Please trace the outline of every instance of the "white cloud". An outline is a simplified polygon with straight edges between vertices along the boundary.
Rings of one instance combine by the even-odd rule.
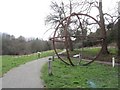
[[[0,3],[0,32],[6,32],[10,34],[12,34],[18,37],[20,35],[22,35],[26,37],[41,37],[45,31],[44,20],[46,16],[48,13],[49,8],[50,0],[1,0]]]
[[[44,24],[44,21],[45,17],[49,14],[50,6],[49,8],[50,4],[50,2],[53,0],[0,0],[0,32],[6,32],[6,33],[15,35],[17,37],[21,35],[27,37],[38,37],[42,38],[42,37],[46,38],[49,37],[49,34],[45,34],[44,36],[44,33],[47,29]],[[108,3],[108,0],[103,0],[104,2],[103,4],[104,8],[105,8],[110,5],[111,1],[113,4],[113,1],[115,2],[119,0],[111,0]]]

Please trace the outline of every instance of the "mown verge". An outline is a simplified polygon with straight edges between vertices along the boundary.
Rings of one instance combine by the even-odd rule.
[[[54,59],[56,60],[52,61],[52,69],[53,75],[51,76],[48,75],[48,67],[47,63],[46,66],[45,64],[42,70],[42,75],[41,77],[44,81],[46,87],[49,88],[118,88],[118,67],[120,66],[115,66],[113,69],[112,65],[102,64],[95,62],[87,66],[79,66],[81,65],[75,66],[70,66],[66,65],[59,60],[60,59]],[[84,54],[92,56],[92,55],[96,55],[100,49],[101,48],[85,48],[83,52]],[[104,58],[107,58],[107,60],[104,60],[109,62],[111,61],[111,57],[116,55],[117,51],[115,48],[110,48],[109,50],[111,54],[110,55],[110,60],[108,60],[108,57],[104,56]],[[70,55],[72,56],[79,53],[81,51],[79,50],[74,50]],[[64,53],[60,56],[62,57],[63,55],[65,58],[66,54],[66,53]],[[74,58],[71,59],[74,61]],[[102,61],[102,60],[98,60],[98,61]],[[102,56],[101,59],[103,58]],[[83,62],[85,62],[84,60]]]
[[[31,61],[39,59],[38,56],[38,54],[36,53],[28,55],[20,55],[22,56],[18,55],[20,56],[14,55],[16,56],[8,55],[3,55],[1,60],[0,61],[2,64],[1,63],[0,65],[2,65],[2,69],[1,67],[2,72],[0,72],[0,76],[4,75],[6,72],[13,68],[18,66],[22,64],[24,64]],[[49,56],[54,55],[54,50],[48,50],[50,51],[45,51],[41,53],[40,58],[41,58]],[[58,52],[60,51],[62,50],[58,50]]]
[[[43,68],[42,71],[42,75],[41,77],[44,81],[46,87],[49,88],[117,88],[118,86],[118,66],[114,66],[116,67],[114,68],[108,65],[101,64],[95,63],[95,62],[87,66],[74,66],[74,67],[66,65],[61,62],[57,59],[56,60],[52,62],[52,69],[53,75],[51,76],[48,75],[48,67],[47,63]]]

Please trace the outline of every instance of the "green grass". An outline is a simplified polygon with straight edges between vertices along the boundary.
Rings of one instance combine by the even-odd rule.
[[[95,63],[93,63],[88,66],[77,66],[71,67],[73,66],[68,66],[64,64],[57,59],[54,61],[53,61],[52,65],[52,69],[53,75],[51,76],[48,75],[48,66],[47,64],[44,66],[42,70],[42,74],[41,78],[43,79],[45,84],[47,88],[89,88],[93,87],[100,88],[117,88],[118,86],[118,67],[112,68],[111,66]],[[90,81],[95,84],[95,85],[90,84]]]
[[[1,59],[2,64],[2,68],[0,68],[1,71],[2,69],[2,73],[0,73],[0,76],[3,75],[11,69],[18,66],[22,64],[25,64],[27,62],[38,59],[37,53],[29,55],[16,56],[6,55],[4,55],[2,57],[2,61]],[[54,50],[49,50],[51,51],[45,51],[41,53],[40,58],[52,55],[54,55]],[[58,50],[58,52],[60,51],[62,50]]]
[[[0,56],[0,76],[2,76],[2,56]]]
[[[99,53],[99,52],[101,48],[96,48],[92,47],[94,48],[83,48],[83,52],[82,49],[75,49],[74,51],[70,51],[70,53],[71,55],[78,54],[82,51],[83,54],[94,56]],[[116,55],[117,53],[117,48],[108,48],[108,50],[111,54]]]
[[[108,48],[108,50],[111,54],[116,55],[118,51],[117,48]]]
[[[96,48],[92,47],[94,48],[83,48],[83,50],[81,49],[74,49],[74,51],[69,51],[70,56],[73,57],[73,55],[75,55],[81,53],[82,54],[82,58],[87,59],[91,59],[95,58],[98,54],[100,52],[101,48]],[[116,57],[117,55],[117,48],[108,48],[108,51],[111,53],[107,55],[103,55],[100,57],[96,59],[99,61],[106,61],[111,62],[111,60],[113,56]],[[63,53],[64,56],[68,55],[65,53],[67,52]],[[118,60],[115,61],[118,62]]]

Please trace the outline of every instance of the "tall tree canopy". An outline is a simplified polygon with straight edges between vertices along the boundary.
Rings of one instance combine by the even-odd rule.
[[[101,37],[103,37],[102,49],[101,54],[109,54],[107,47],[107,35],[106,31],[107,31],[106,25],[109,25],[113,23],[114,24],[116,20],[115,21],[116,16],[115,15],[117,14],[113,15],[112,15],[108,13],[104,12],[102,4],[102,0],[99,0],[99,2],[95,0],[84,0],[76,1],[78,0],[72,1],[74,0],[69,0],[68,3],[64,2],[62,2],[59,4],[56,2],[51,2],[51,6],[50,6],[52,11],[51,12],[46,18],[46,24],[50,24],[52,29],[53,29],[54,27],[55,29],[59,22],[60,22],[65,18],[70,15],[70,14],[75,12],[78,13],[82,13],[86,14],[91,15],[99,22],[101,26],[100,29],[100,33]],[[91,34],[87,32],[89,31],[96,30],[92,28],[95,28],[95,26],[97,31],[99,27],[96,24],[98,23],[91,22],[90,18],[88,17],[81,16],[80,18],[82,23],[82,28],[83,26],[84,30],[87,30],[86,34]],[[69,28],[68,26],[68,32],[71,36],[72,33],[72,29],[73,30],[76,25],[77,27],[77,22],[75,18],[74,18],[70,20],[68,24]],[[94,8],[98,10],[95,14],[94,12],[93,12]],[[71,41],[71,39],[69,42],[70,46],[71,44],[72,46]],[[91,26],[92,24],[93,26],[93,27]],[[94,15],[92,14],[94,13]],[[62,29],[61,30],[62,32]]]

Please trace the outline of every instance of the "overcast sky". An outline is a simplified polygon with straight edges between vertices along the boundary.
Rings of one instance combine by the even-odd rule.
[[[44,21],[46,16],[49,14],[50,10],[50,4],[52,0],[0,0],[0,32],[4,32],[15,36],[16,37],[20,36],[21,35],[27,38],[32,37],[37,37],[41,38],[46,39],[48,38],[50,34],[48,33],[44,35],[44,34],[47,29]],[[118,0],[103,0],[103,9],[104,7],[105,11],[108,11],[116,5],[116,1],[120,1]],[[55,0],[57,1],[59,0]]]

